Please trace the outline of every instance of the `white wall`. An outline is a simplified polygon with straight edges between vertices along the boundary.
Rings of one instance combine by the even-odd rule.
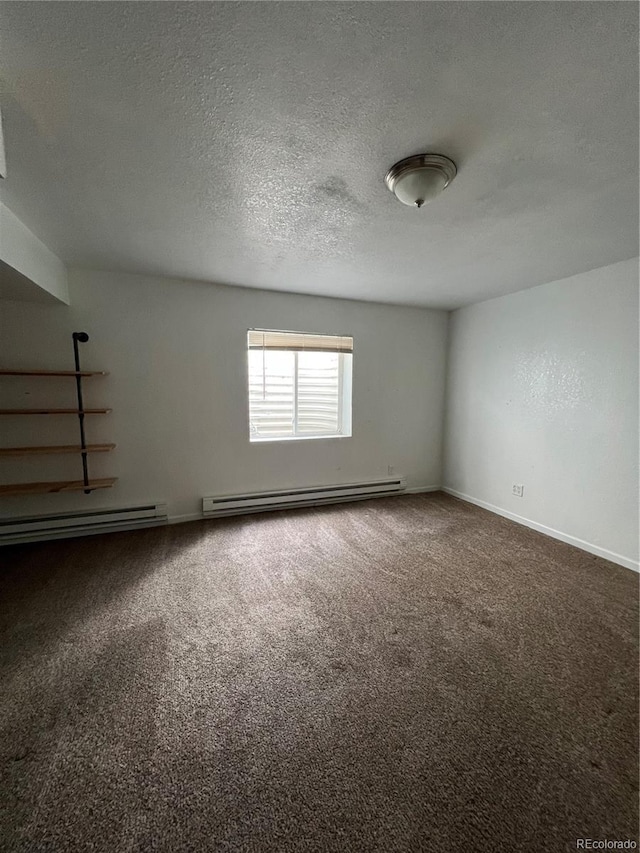
[[[9,302],[2,303],[2,364],[8,367],[72,368],[71,331],[88,331],[91,341],[83,347],[83,366],[109,370],[110,376],[86,381],[87,404],[112,406],[113,414],[88,419],[88,439],[116,441],[116,451],[89,457],[95,476],[119,476],[117,487],[101,492],[3,499],[0,515],[21,515],[165,500],[172,518],[199,514],[202,495],[353,481],[388,475],[388,465],[408,477],[408,487],[438,486],[441,481],[442,435],[447,313],[429,310],[302,296],[122,274],[71,270],[69,307]],[[246,332],[250,326],[353,335],[353,437],[250,445],[247,426]],[[73,417],[4,417],[2,445],[25,443],[69,443],[76,440],[77,422]],[[74,404],[73,380],[1,379],[7,407],[24,407],[50,402]],[[2,460],[1,482],[78,477],[80,461],[74,457],[23,457],[17,461]]]
[[[449,343],[444,482],[448,489],[505,514],[522,517],[533,525],[566,539],[631,567],[638,563],[638,260],[632,260],[461,309],[452,314]],[[524,484],[524,498],[514,497],[511,493],[513,483]]]
[[[0,257],[3,267],[0,279],[0,298],[69,303],[67,271],[61,260],[37,237],[24,224],[7,206],[0,202]]]

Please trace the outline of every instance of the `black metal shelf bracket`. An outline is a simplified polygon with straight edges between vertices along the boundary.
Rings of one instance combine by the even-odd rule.
[[[89,482],[87,452],[84,423],[85,414],[83,405],[82,380],[79,355],[79,343],[86,343],[89,339],[87,332],[74,332],[72,335],[74,351],[78,413],[80,432],[80,439],[83,473],[84,493],[88,494],[92,491],[89,487]]]

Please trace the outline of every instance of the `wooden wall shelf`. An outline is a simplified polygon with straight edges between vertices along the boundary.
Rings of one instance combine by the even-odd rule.
[[[67,408],[45,409],[34,408],[30,409],[0,409],[0,415],[30,415],[35,414],[39,415],[82,414],[106,414],[112,411],[110,408],[100,409],[77,409]]]
[[[73,491],[84,491],[85,489],[94,490],[112,487],[117,481],[116,477],[90,480],[87,487],[83,480],[72,481],[40,482],[0,485],[0,496],[35,495],[35,494],[54,493]]]
[[[83,449],[80,445],[54,445],[52,446],[30,446],[18,447],[0,448],[0,457],[7,456],[38,455],[55,454],[82,453]],[[111,451],[116,445],[113,443],[86,445],[84,452],[90,453]]]
[[[6,369],[0,369],[0,375],[7,376],[30,376],[53,377],[73,377],[80,376],[84,377],[97,376],[105,376],[109,373],[105,371],[65,371],[43,370],[32,370],[26,369],[22,370]]]
[[[59,445],[10,447],[0,448],[0,458],[30,455],[65,454],[77,454],[81,456],[83,476],[83,480],[36,482],[0,485],[0,496],[31,495],[72,491],[84,491],[85,495],[97,489],[110,488],[118,478],[90,479],[88,471],[88,454],[109,451],[116,447],[114,443],[86,444],[85,423],[85,415],[109,414],[112,408],[85,408],[83,400],[82,387],[83,378],[108,375],[106,371],[91,371],[81,370],[78,344],[87,342],[90,338],[86,332],[73,332],[74,364],[75,370],[21,369],[0,368],[0,376],[29,377],[73,377],[76,385],[77,408],[34,408],[0,409],[0,415],[77,415],[79,420],[80,438],[80,445]]]

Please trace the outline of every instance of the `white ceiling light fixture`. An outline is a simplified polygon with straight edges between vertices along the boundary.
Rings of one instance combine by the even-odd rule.
[[[385,177],[385,182],[389,190],[405,205],[420,208],[431,201],[451,183],[457,172],[457,168],[454,162],[445,156],[438,154],[427,153],[412,156],[401,160],[390,168]]]

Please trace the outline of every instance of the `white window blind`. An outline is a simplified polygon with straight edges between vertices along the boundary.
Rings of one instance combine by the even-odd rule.
[[[312,438],[347,435],[351,433],[351,366],[353,339],[347,336],[328,336],[260,330],[249,330],[248,337],[250,436],[252,441],[286,438]]]
[[[263,330],[249,330],[248,335],[249,349],[262,349],[279,350],[336,352],[353,353],[353,337],[339,336],[317,335],[293,332],[287,332]]]

